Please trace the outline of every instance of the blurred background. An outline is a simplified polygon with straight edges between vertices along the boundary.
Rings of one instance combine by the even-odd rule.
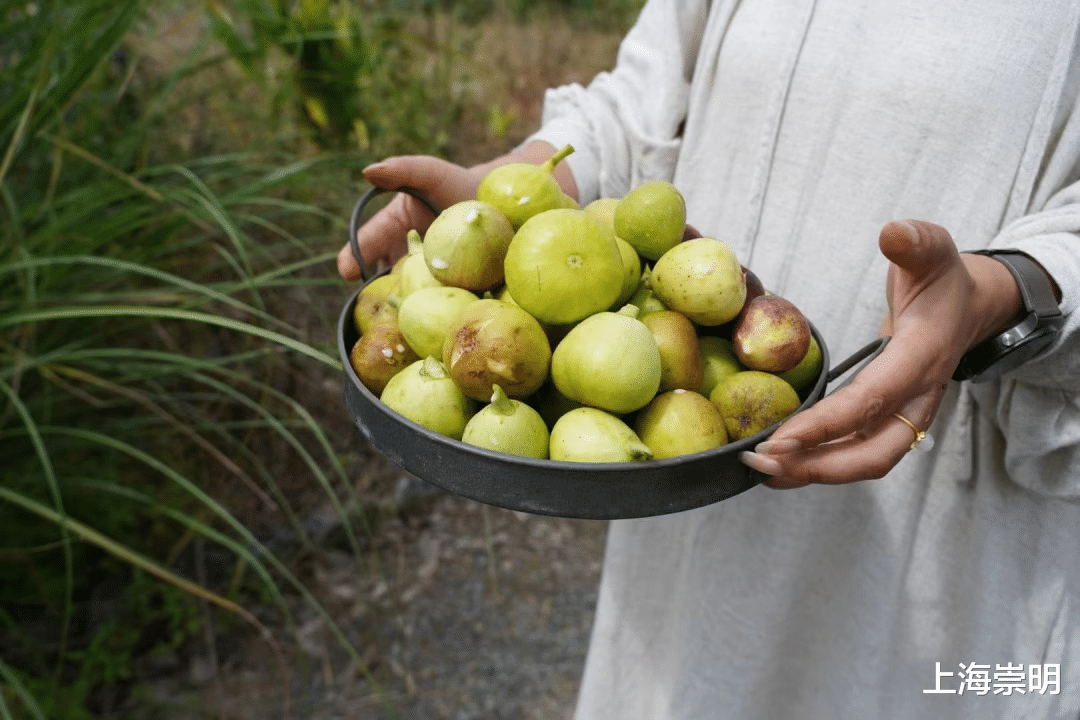
[[[537,126],[544,88],[589,78],[612,64],[619,40],[641,7],[638,0],[0,0],[0,719],[345,718],[564,718],[572,704],[595,599],[604,524],[525,516],[444,495],[391,467],[358,439],[344,410],[334,324],[353,287],[339,281],[333,264],[368,163],[391,154],[431,153],[468,165],[509,150]]]

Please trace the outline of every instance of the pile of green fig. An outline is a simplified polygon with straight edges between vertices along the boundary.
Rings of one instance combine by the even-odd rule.
[[[519,456],[571,462],[647,461],[707,451],[750,436],[786,418],[797,409],[822,375],[822,354],[805,316],[791,301],[769,292],[723,240],[700,236],[687,225],[684,199],[674,184],[660,179],[643,183],[620,198],[605,198],[581,207],[561,190],[553,176],[554,167],[574,150],[567,145],[543,165],[511,164],[491,170],[473,198],[445,209],[425,233],[410,232],[409,251],[388,273],[369,282],[358,295],[353,316],[359,336],[349,360],[360,381],[390,409],[430,430],[484,449]]]

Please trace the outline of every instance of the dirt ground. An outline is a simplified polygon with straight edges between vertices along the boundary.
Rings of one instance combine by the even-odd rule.
[[[444,493],[370,456],[364,491],[368,498],[376,488],[394,487],[377,513],[375,533],[364,544],[366,556],[359,559],[346,550],[340,525],[330,507],[315,508],[304,521],[316,538],[316,548],[303,563],[309,573],[304,580],[360,654],[359,661],[347,654],[324,622],[308,605],[295,602],[295,634],[280,626],[271,628],[285,656],[286,672],[266,644],[245,626],[224,632],[175,659],[146,690],[169,718],[239,720],[294,718],[309,720],[562,720],[572,712],[594,612],[606,523],[543,517],[495,508]],[[265,539],[278,553],[295,541],[286,532]]]

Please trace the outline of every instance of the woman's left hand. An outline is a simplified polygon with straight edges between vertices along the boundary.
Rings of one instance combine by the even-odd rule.
[[[765,484],[774,488],[793,488],[815,483],[837,484],[882,477],[912,449],[916,431],[896,416],[905,417],[922,432],[931,424],[958,362],[967,349],[1005,328],[1021,307],[1018,287],[1008,270],[998,261],[980,255],[960,254],[946,229],[924,221],[899,221],[886,224],[880,232],[879,248],[890,261],[886,289],[889,311],[882,323],[881,334],[892,336],[885,349],[848,384],[782,424],[768,440],[740,457],[745,464],[773,477]]]

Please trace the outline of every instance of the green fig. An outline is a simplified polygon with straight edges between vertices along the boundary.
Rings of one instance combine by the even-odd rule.
[[[517,303],[541,322],[557,325],[571,324],[610,307],[623,291],[624,265],[614,234],[582,210],[568,209],[555,209],[543,212],[527,220],[515,234],[507,252],[504,263],[506,287]]]
[[[624,266],[624,278],[622,290],[612,307],[616,309],[620,308],[628,302],[639,286],[642,274],[642,266],[641,259],[636,250],[628,243],[616,235],[616,240]],[[618,203],[618,198],[600,198],[586,205],[583,210],[603,225],[614,231],[614,216],[615,208]]]
[[[423,253],[427,266],[433,277],[443,284],[459,287],[478,293],[496,286],[503,282],[504,271],[503,264],[507,249],[514,234],[514,230],[505,216],[489,204],[474,200],[467,200],[453,204],[438,215],[429,227],[423,239]]]
[[[779,376],[788,382],[802,397],[814,387],[823,370],[823,357],[820,346],[815,338],[811,335],[809,347],[802,360],[792,369],[778,374]]]
[[[669,309],[656,295],[652,290],[651,269],[646,266],[642,271],[637,287],[627,302],[636,306],[640,309],[639,318],[653,312],[663,311]]]
[[[616,240],[623,263],[624,272],[622,289],[613,306],[620,308],[627,303],[637,290],[640,283],[642,272],[640,257],[630,244],[616,236]]]
[[[490,403],[479,410],[467,423],[461,441],[483,448],[517,456],[540,459],[546,459],[548,455],[549,431],[543,419],[537,411],[523,402],[508,397],[499,385],[495,385]]]
[[[664,392],[679,388],[691,390],[700,390],[704,377],[704,359],[695,327],[687,317],[673,310],[667,310],[647,314],[639,318],[652,333],[661,355],[661,380],[659,391]]]
[[[353,312],[353,319],[356,328],[361,335],[365,333],[380,321],[396,315],[397,309],[387,300],[392,296],[396,295],[399,289],[400,275],[387,274],[378,276],[367,283],[359,292]]]
[[[450,286],[435,286],[418,289],[400,302],[398,313],[398,324],[406,341],[421,358],[430,355],[441,357],[447,328],[465,306],[481,299],[466,289]]]
[[[745,275],[734,253],[728,245],[714,238],[702,237],[679,243],[664,254],[653,266],[650,280],[653,291],[668,308],[681,312],[697,324],[707,326],[723,324],[735,318],[743,306],[746,295]]]
[[[573,147],[568,145],[559,150],[540,166],[528,163],[511,163],[494,168],[487,173],[478,186],[476,198],[496,208],[508,219],[515,230],[519,228],[530,218],[544,211],[559,208],[577,207],[577,203],[563,192],[552,174],[556,165],[573,152]]]
[[[464,394],[448,374],[445,367],[434,357],[428,356],[422,360],[418,360],[396,374],[389,380],[380,397],[386,406],[431,431],[460,440],[468,421],[476,411],[475,401]]]
[[[767,372],[780,373],[793,369],[807,353],[811,337],[809,323],[803,313],[790,301],[777,295],[766,294],[755,298],[747,303],[732,337],[734,350],[742,363],[748,368]]]
[[[595,408],[583,407],[568,411],[557,420],[550,434],[550,459],[562,461],[600,463],[641,461],[651,459],[652,452],[623,421],[611,414]]]
[[[658,395],[638,413],[634,428],[641,441],[651,449],[654,460],[696,453],[712,449],[727,443],[727,434],[724,422],[719,410],[708,398],[695,391],[678,389]]]
[[[349,356],[350,364],[363,384],[376,396],[380,395],[388,382],[392,377],[419,358],[405,340],[396,324],[392,322],[385,322],[375,325],[360,337],[351,350]]]
[[[731,339],[709,335],[699,336],[699,344],[704,360],[703,380],[699,391],[707,397],[719,381],[731,374],[747,369],[739,361],[734,351]]]
[[[686,208],[683,196],[671,182],[663,180],[652,180],[640,184],[621,198],[615,208],[614,219],[615,234],[633,246],[640,256],[654,261],[658,259],[668,250],[681,242],[686,226]]]
[[[666,311],[670,309],[658,298],[650,287],[639,288],[627,303],[634,305],[640,309],[642,317],[657,312]]]
[[[585,205],[582,209],[614,232],[615,228],[614,221],[615,210],[620,198],[606,197],[608,198],[598,198]]]
[[[450,374],[467,395],[483,402],[491,397],[494,385],[500,385],[509,397],[524,398],[535,392],[547,378],[552,354],[547,337],[540,323],[522,308],[499,300],[482,298],[465,306],[447,327],[442,353],[443,362]]]
[[[551,376],[558,390],[569,399],[616,414],[629,413],[646,405],[658,391],[662,375],[662,363],[659,349],[651,331],[636,316],[638,308],[628,305],[617,313],[599,312],[583,320],[568,332],[552,353]]]
[[[444,285],[432,275],[423,253],[423,246],[421,237],[418,231],[411,229],[408,234],[408,242],[409,250],[400,265],[400,283],[398,295],[403,299],[407,297],[416,290],[427,287],[438,287]]]
[[[799,396],[789,384],[777,375],[755,370],[746,370],[734,374],[721,381],[711,392],[709,398],[717,407],[722,417],[730,440],[735,441],[749,437],[777,423],[791,415],[802,404]]]

